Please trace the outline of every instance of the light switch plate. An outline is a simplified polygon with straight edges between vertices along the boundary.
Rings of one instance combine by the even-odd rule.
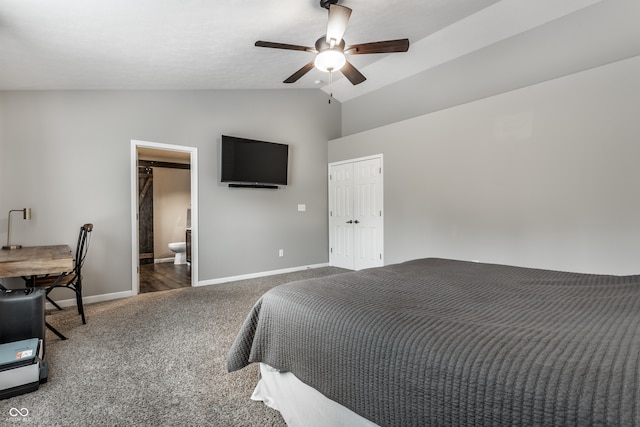
[[[304,204],[298,204],[298,211],[306,211],[306,205]]]

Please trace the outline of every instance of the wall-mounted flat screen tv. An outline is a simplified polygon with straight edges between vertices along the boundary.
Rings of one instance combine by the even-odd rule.
[[[287,185],[288,171],[288,145],[283,144],[222,135],[221,142],[221,182],[242,183],[254,185]]]

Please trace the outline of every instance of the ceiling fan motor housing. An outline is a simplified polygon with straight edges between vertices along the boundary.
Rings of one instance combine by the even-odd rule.
[[[326,9],[329,9],[332,4],[337,4],[338,2],[338,0],[320,0],[320,6]]]
[[[323,35],[322,37],[318,39],[315,43],[315,48],[318,53],[322,52],[331,48],[330,44],[326,41],[326,35]],[[333,49],[342,52],[344,52],[345,44],[345,42],[343,38],[339,43],[334,46]]]

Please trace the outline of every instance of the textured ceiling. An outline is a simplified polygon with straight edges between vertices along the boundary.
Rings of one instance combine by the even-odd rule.
[[[344,38],[348,44],[409,37],[411,44],[409,52],[383,55],[360,55],[349,57],[350,61],[368,77],[367,81],[353,88],[341,75],[335,77],[331,88],[327,88],[328,75],[314,69],[292,86],[281,82],[313,58],[311,53],[254,47],[254,41],[262,40],[311,46],[326,30],[327,11],[319,6],[319,0],[250,0],[224,1],[183,0],[1,0],[0,5],[0,90],[109,89],[242,89],[321,88],[332,91],[337,99],[346,100],[388,84],[442,62],[539,25],[593,3],[598,0],[540,0],[525,2],[521,0],[343,0],[339,4],[352,8],[353,12]]]

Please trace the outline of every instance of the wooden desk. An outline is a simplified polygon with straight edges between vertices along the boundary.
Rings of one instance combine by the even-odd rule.
[[[0,278],[31,276],[58,273],[73,270],[73,257],[71,249],[68,245],[55,245],[53,246],[33,246],[10,250],[0,250]]]

